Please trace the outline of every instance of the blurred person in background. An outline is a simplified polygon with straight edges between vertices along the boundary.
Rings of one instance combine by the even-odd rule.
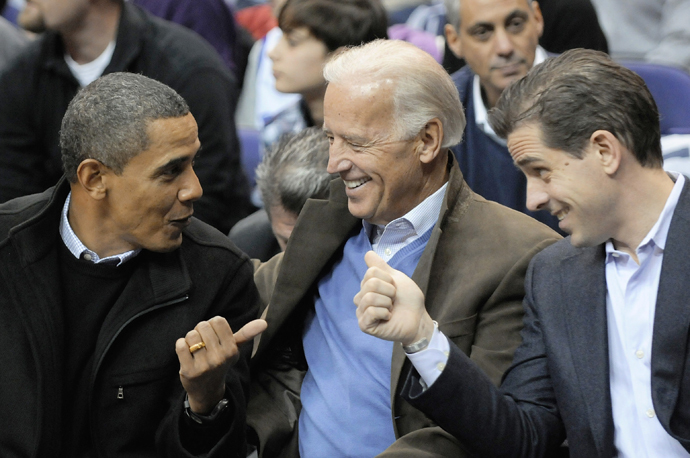
[[[239,145],[233,118],[238,95],[237,82],[210,45],[191,31],[153,17],[138,7],[122,0],[28,0],[25,12],[41,16],[47,31],[19,55],[0,77],[0,201],[40,191],[54,184],[62,174],[57,138],[62,118],[68,104],[79,88],[85,86],[103,74],[121,71],[140,73],[169,85],[186,99],[199,125],[199,135],[204,153],[196,160],[196,170],[205,192],[197,205],[199,218],[227,233],[234,223],[249,213],[248,184],[240,163]]]
[[[19,13],[17,17],[17,22],[23,29],[36,34],[43,33],[46,29],[42,11],[38,4],[33,2],[32,0],[27,0],[24,6]]]
[[[468,120],[462,142],[453,148],[465,180],[473,190],[484,197],[529,215],[558,231],[558,220],[548,213],[530,211],[526,205],[526,179],[514,165],[504,140],[496,135],[489,124],[487,114],[507,86],[522,77],[535,65],[543,61],[548,55],[538,44],[544,24],[538,2],[530,0],[445,0],[450,23],[445,26],[447,40],[451,51],[468,62],[466,66],[452,75]]]
[[[640,60],[658,64],[675,66],[690,73],[690,1],[684,0],[592,0],[609,43],[611,56],[618,60]]]
[[[246,66],[246,56],[243,57],[240,39],[232,11],[229,6],[224,0],[129,0],[156,16],[174,22],[194,31],[205,39],[217,52],[230,71],[235,75],[238,82],[242,81],[244,70]]]
[[[0,72],[11,59],[22,51],[29,41],[26,35],[3,17],[0,15]],[[2,9],[4,5],[0,5],[0,12]]]
[[[268,54],[281,38],[282,32],[278,24],[277,17],[285,0],[271,0],[266,6],[270,8],[271,14],[268,29],[253,45],[249,54],[242,90],[238,104],[236,116],[237,127],[255,130],[261,130],[268,119],[290,106],[298,102],[300,95],[283,93],[276,90],[271,61]],[[265,15],[265,10],[255,13]],[[257,7],[250,7],[241,11],[246,11]],[[238,16],[238,21],[242,16]]]
[[[280,12],[278,20],[283,34],[277,44],[268,54],[273,63],[272,69],[276,80],[276,89],[281,92],[299,94],[300,100],[282,111],[267,121],[262,132],[262,143],[265,150],[286,132],[298,132],[308,126],[321,126],[323,122],[323,101],[326,88],[326,83],[322,73],[324,64],[330,54],[342,47],[359,45],[380,38],[387,38],[387,19],[386,12],[379,0],[287,0]]]
[[[608,44],[596,12],[591,0],[540,0],[539,5],[544,23],[542,35],[539,39],[539,43],[547,52],[560,53],[569,49],[584,48],[608,52]],[[446,48],[443,59],[444,67],[452,74],[465,65],[464,60],[454,55],[446,41]],[[452,3],[445,1],[447,22],[455,25],[460,0]]]
[[[267,151],[257,169],[256,176],[257,185],[265,207],[237,223],[230,232],[229,237],[235,244],[252,258],[266,261],[276,254],[284,250],[302,209],[309,198],[327,198],[329,182],[335,177],[327,172],[329,143],[321,128],[309,127],[298,133],[287,133]]]

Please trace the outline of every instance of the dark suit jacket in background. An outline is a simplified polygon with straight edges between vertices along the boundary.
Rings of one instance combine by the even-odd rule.
[[[498,383],[520,341],[523,312],[521,303],[524,293],[523,281],[527,265],[534,255],[558,239],[558,235],[533,219],[483,198],[469,190],[453,157],[449,154],[450,179],[438,220],[412,278],[425,293],[427,309],[444,333],[483,370],[494,383]],[[297,456],[295,429],[300,407],[298,396],[306,364],[301,343],[305,314],[313,308],[314,295],[318,282],[342,256],[344,243],[362,229],[362,221],[349,213],[343,180],[337,179],[331,183],[330,200],[309,200],[300,216],[284,254],[277,256],[256,271],[255,281],[266,304],[270,298],[270,305],[264,313],[269,326],[258,341],[257,352],[252,363],[254,376],[247,423],[257,432],[263,456]],[[399,396],[404,368],[409,364],[401,347],[396,344],[392,354],[391,395],[392,419],[397,440],[383,455],[416,457],[435,456],[464,456],[459,443]]]
[[[468,445],[481,456],[499,456],[530,457],[549,456],[567,436],[571,458],[608,458],[615,455],[614,436],[609,377],[609,359],[606,302],[605,253],[603,245],[587,248],[573,248],[567,239],[548,248],[534,258],[526,278],[525,321],[522,343],[499,391],[495,389],[484,374],[453,345],[449,361],[443,373],[427,391],[422,393],[416,372],[411,371],[403,390],[406,399]],[[652,346],[652,396],[655,412],[666,431],[690,451],[690,307],[687,281],[690,263],[690,188],[686,182],[673,216],[665,248],[657,299]]]
[[[590,0],[542,0],[538,2],[544,19],[544,29],[539,41],[540,45],[550,52],[555,53],[562,53],[570,49],[579,48],[597,50],[608,53],[608,47],[607,40],[600,26],[595,8]]]

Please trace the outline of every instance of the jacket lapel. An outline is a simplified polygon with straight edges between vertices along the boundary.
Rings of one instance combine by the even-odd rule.
[[[690,257],[690,245],[687,241],[690,237],[690,188],[686,182],[672,219],[665,247],[656,305],[652,350],[652,394],[654,407],[662,424],[668,428],[682,385],[682,377],[688,356],[685,347],[690,327],[690,306],[687,293],[687,270]]]
[[[438,245],[444,229],[446,220],[452,216],[456,218],[460,217],[467,207],[471,194],[469,187],[465,185],[462,174],[453,155],[449,154],[448,164],[449,172],[449,181],[438,218],[430,237],[412,276],[412,278],[427,298],[430,286],[430,278]],[[407,359],[400,345],[394,345],[393,350],[391,368],[391,405],[394,405],[399,381]],[[427,310],[432,317],[436,315],[433,309],[445,306],[439,300],[431,304],[426,304]]]
[[[336,179],[331,182],[329,200],[309,200],[301,213],[294,230],[289,240],[274,290],[276,292],[272,297],[265,317],[269,324],[268,329],[262,334],[257,351],[257,356],[261,354],[275,335],[275,330],[281,329],[282,325],[305,295],[314,288],[323,269],[337,258],[336,254],[356,228],[361,227],[361,220],[351,215],[348,209],[344,185],[341,179]]]
[[[428,291],[431,272],[437,247],[444,228],[446,219],[452,214],[455,218],[459,217],[467,207],[467,204],[471,195],[469,188],[464,183],[462,174],[452,154],[449,154],[448,169],[449,167],[449,179],[448,184],[439,215],[438,219],[433,229],[429,240],[413,274],[412,278],[426,296]]]
[[[577,380],[574,385],[581,389],[581,398],[586,403],[590,426],[600,456],[612,456],[613,436],[613,424],[610,392],[608,350],[608,336],[606,306],[605,256],[602,244],[596,247],[579,249],[579,254],[565,259],[561,263],[562,306],[570,342],[569,346]]]

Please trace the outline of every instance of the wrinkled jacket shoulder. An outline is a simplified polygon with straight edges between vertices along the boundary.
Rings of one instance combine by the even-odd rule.
[[[248,259],[248,257],[232,243],[228,237],[213,227],[193,217],[190,224],[183,232],[183,247],[189,243],[209,248],[218,248],[232,253],[239,258]]]
[[[16,230],[28,223],[35,217],[42,213],[49,204],[55,188],[51,188],[41,193],[29,195],[13,199],[0,205],[0,242],[5,241],[9,236],[12,229]]]

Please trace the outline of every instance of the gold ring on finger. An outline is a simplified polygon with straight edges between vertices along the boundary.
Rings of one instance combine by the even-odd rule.
[[[202,342],[195,344],[189,347],[189,350],[192,354],[206,346],[204,342],[202,340]]]

